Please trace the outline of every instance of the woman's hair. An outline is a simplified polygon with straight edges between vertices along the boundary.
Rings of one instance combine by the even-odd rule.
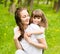
[[[30,23],[33,23],[33,18],[38,17],[36,18],[41,18],[42,19],[39,25],[40,26],[42,26],[46,28],[47,26],[47,21],[43,11],[39,9],[35,9],[37,10],[32,11],[30,21]]]
[[[24,10],[28,10],[25,8],[17,8],[15,12],[15,18],[17,26],[19,26],[19,30],[21,31],[21,36],[17,39],[20,41],[24,36],[24,25],[22,24],[20,12]]]

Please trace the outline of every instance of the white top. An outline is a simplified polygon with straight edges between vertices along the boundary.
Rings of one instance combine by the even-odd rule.
[[[23,38],[20,42],[24,50],[29,54],[42,54],[42,49],[40,49],[36,47],[31,45],[24,39]],[[32,24],[29,25],[25,31],[25,32],[29,32],[30,30],[30,32],[34,30],[40,30],[40,27],[37,25],[32,23]],[[43,34],[38,35],[34,34],[36,35],[31,35],[31,37],[30,37],[32,41],[35,41],[33,42],[38,43],[37,39],[45,38],[45,35]]]

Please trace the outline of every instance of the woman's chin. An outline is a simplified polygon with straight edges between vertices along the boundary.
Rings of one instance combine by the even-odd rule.
[[[28,25],[30,23],[28,22],[24,23]]]

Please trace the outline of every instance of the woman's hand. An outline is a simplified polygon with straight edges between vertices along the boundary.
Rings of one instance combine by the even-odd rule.
[[[32,34],[32,32],[26,32],[27,36],[29,36],[29,38]]]
[[[18,38],[21,34],[20,30],[17,28],[15,28],[14,31],[14,39],[18,39]]]
[[[29,43],[31,43],[31,41],[30,37],[28,37],[27,33],[24,33],[24,39]]]

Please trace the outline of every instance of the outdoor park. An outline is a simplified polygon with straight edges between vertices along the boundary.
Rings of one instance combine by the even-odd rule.
[[[14,17],[14,13],[16,8],[19,7],[27,7],[29,11],[30,15],[31,13],[31,11],[35,9],[42,9],[44,12],[47,18],[48,23],[48,27],[45,32],[46,39],[48,47],[48,49],[46,50],[44,50],[44,54],[60,54],[60,0],[0,0],[0,54],[14,54],[16,50],[16,49],[13,37],[14,37],[14,28],[16,25],[16,23]]]

